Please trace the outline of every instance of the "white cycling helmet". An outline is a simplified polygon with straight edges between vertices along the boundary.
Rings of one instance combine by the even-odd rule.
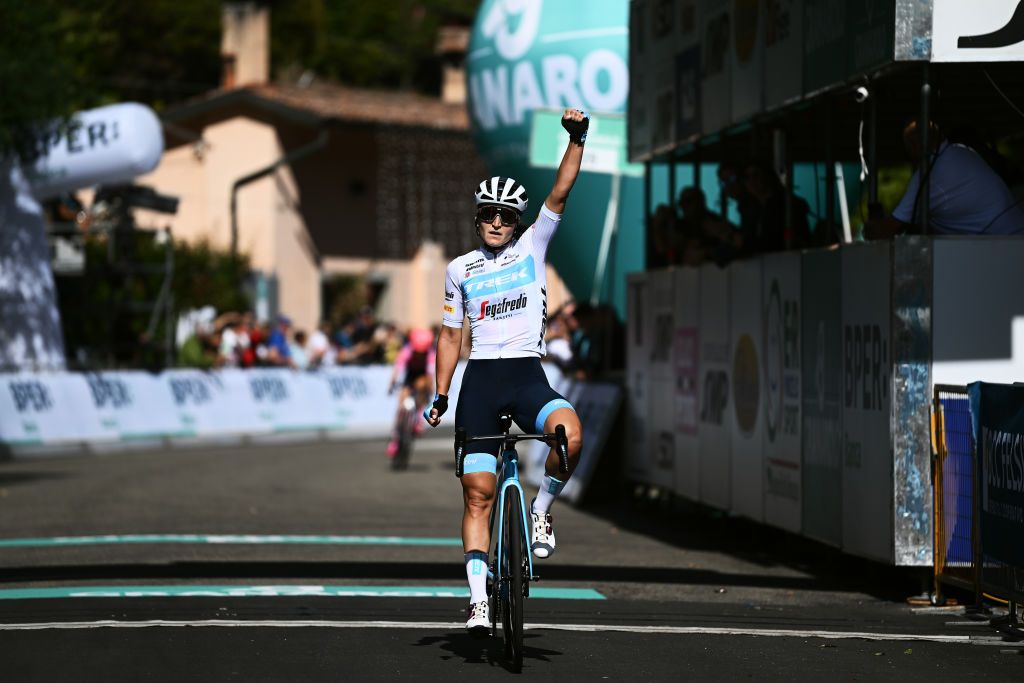
[[[476,206],[493,205],[512,208],[522,215],[528,206],[528,196],[524,186],[512,178],[495,176],[481,182],[475,194]]]

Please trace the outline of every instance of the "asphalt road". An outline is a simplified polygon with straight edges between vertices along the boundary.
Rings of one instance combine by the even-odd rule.
[[[235,448],[185,448],[0,463],[0,667],[4,680],[413,680],[507,674],[499,643],[469,638],[463,631],[465,580],[458,534],[461,511],[460,492],[443,439],[422,440],[408,472],[388,472],[381,443],[281,443]],[[1023,650],[987,625],[955,610],[910,607],[905,599],[921,590],[915,575],[855,559],[792,535],[695,509],[622,497],[576,508],[558,502],[554,510],[559,546],[554,557],[536,565],[542,579],[527,604],[525,672],[564,679],[759,680],[921,680],[949,679],[1024,680]]]

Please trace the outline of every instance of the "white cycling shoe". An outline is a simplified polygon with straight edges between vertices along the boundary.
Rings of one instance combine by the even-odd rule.
[[[555,536],[553,532],[552,521],[552,515],[549,513],[538,513],[532,511],[532,501],[531,504],[531,548],[534,555],[539,558],[546,558],[552,555],[556,546]]]
[[[489,613],[489,604],[487,600],[469,604],[467,610],[468,617],[466,625],[467,631],[474,636],[483,636],[487,635],[491,627],[491,623]]]

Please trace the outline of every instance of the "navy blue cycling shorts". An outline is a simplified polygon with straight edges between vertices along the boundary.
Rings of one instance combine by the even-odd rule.
[[[538,357],[486,359],[469,360],[464,374],[455,415],[455,427],[465,429],[468,436],[499,435],[499,412],[509,412],[516,424],[526,433],[542,433],[545,421],[552,412],[561,408],[573,409],[572,405],[549,385]],[[487,471],[495,474],[500,444],[497,440],[468,444],[464,461],[464,473]]]

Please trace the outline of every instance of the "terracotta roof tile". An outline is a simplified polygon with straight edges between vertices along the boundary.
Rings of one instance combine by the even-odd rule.
[[[332,84],[315,84],[306,88],[291,85],[270,84],[247,87],[253,94],[278,103],[313,113],[320,116],[346,121],[464,131],[469,129],[469,120],[465,104],[445,104],[440,99],[409,92],[356,89]]]

